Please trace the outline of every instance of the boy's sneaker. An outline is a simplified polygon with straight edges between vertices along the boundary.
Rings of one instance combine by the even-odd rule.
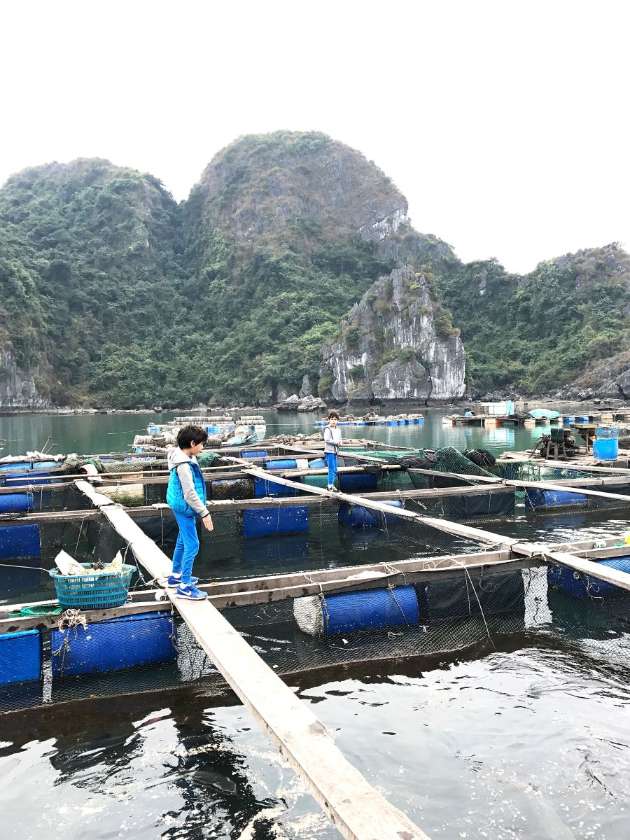
[[[166,587],[170,589],[177,588],[181,585],[181,576],[177,576],[170,574],[166,580]],[[191,584],[196,585],[200,578],[192,576],[191,579]]]
[[[328,487],[329,492],[339,492],[338,488],[335,486],[333,485]]]
[[[207,599],[208,596],[206,592],[200,590],[194,585],[179,585],[176,591],[176,597],[190,600],[199,601]]]

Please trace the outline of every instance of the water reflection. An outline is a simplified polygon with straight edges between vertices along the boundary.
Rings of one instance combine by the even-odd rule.
[[[169,708],[149,710],[138,720],[133,720],[121,706],[101,711],[101,722],[79,714],[75,726],[59,722],[50,738],[35,741],[16,730],[0,750],[0,766],[14,766],[20,779],[33,776],[52,784],[47,793],[38,797],[43,809],[32,808],[19,819],[19,794],[0,790],[4,827],[20,825],[24,837],[44,837],[49,818],[43,811],[53,812],[57,826],[53,836],[115,837],[121,828],[140,838],[190,838],[213,837],[238,838],[251,826],[251,837],[272,840],[276,835],[267,819],[256,820],[256,816],[279,806],[275,798],[256,794],[246,755],[236,746],[214,710],[206,710],[198,702],[174,702]],[[86,815],[99,815],[98,823],[85,823]],[[47,773],[41,759],[46,760],[54,773]]]

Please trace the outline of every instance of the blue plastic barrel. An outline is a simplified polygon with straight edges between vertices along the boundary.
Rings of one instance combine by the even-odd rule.
[[[569,426],[574,423],[576,419],[575,416],[569,416],[565,415],[564,417],[563,415],[563,425],[565,426]]]
[[[265,462],[265,469],[270,471],[277,470],[286,470],[297,469],[297,463],[295,459],[280,459],[276,460],[270,460]]]
[[[405,625],[416,626],[419,622],[419,608],[416,589],[409,585],[390,589],[380,589],[327,596],[323,603],[324,635],[330,635],[365,630],[373,630]]]
[[[548,565],[548,582],[551,587],[560,589],[573,597],[581,599],[588,597],[600,597],[624,591],[610,583],[589,575],[583,574],[561,565]],[[594,561],[600,565],[630,574],[630,556],[624,556],[598,561]]]
[[[40,544],[40,530],[38,525],[35,524],[25,525],[11,525],[0,527],[0,558],[39,557],[41,553]]]
[[[358,505],[351,505],[344,503],[339,506],[338,517],[339,523],[347,527],[358,528],[374,528],[383,527],[384,524],[391,525],[401,519],[394,514],[390,515]],[[403,504],[401,500],[383,502],[392,507],[403,508]]]
[[[0,494],[0,513],[4,513],[27,512],[31,510],[33,506],[33,496],[29,493],[12,493],[10,494]]]
[[[243,511],[243,537],[248,538],[255,538],[278,534],[300,533],[308,530],[308,508],[300,506],[247,509]]]
[[[263,450],[242,450],[240,454],[242,458],[249,459],[263,459],[268,457],[268,452]]]
[[[258,477],[254,477],[254,498],[275,497],[290,497],[299,495],[300,491],[294,488],[269,480],[263,479]]]
[[[175,659],[176,649],[172,639],[175,631],[171,612],[156,612],[127,616],[87,625],[85,629],[79,626],[69,630],[52,632],[51,649],[60,653],[52,655],[53,677],[108,672]]]
[[[615,438],[611,439],[595,439],[593,442],[593,457],[599,461],[615,461],[618,457],[618,439]]]
[[[309,462],[308,468],[313,470],[318,469],[322,469],[326,467],[326,462],[324,458],[318,458],[310,461]]]
[[[376,490],[379,476],[375,471],[374,473],[339,473],[338,478],[339,486],[341,491],[349,493],[370,490]]]
[[[41,638],[39,630],[26,630],[0,635],[0,685],[6,685],[39,680],[41,675]]]
[[[526,491],[525,501],[527,509],[534,510],[542,508],[550,508],[583,506],[587,504],[587,497],[580,493],[564,491],[541,490],[528,488]]]
[[[575,422],[581,424],[588,424],[590,421],[590,417],[586,415],[581,415],[583,416],[576,416],[575,418]]]

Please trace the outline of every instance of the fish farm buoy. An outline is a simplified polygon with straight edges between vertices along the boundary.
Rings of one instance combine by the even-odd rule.
[[[338,634],[369,630],[377,630],[398,626],[416,626],[419,622],[419,607],[417,593],[412,585],[324,596],[306,596],[294,600],[293,614],[301,631],[309,635],[320,635],[329,636]]]
[[[4,513],[27,512],[33,509],[33,496],[29,493],[9,493],[0,495],[0,513]]]
[[[549,565],[547,569],[548,584],[551,588],[558,589],[575,598],[582,599],[590,597],[599,598],[625,591],[611,583],[583,573],[577,572],[570,568],[557,565]],[[599,565],[630,574],[630,556],[623,556],[597,561]]]
[[[345,503],[339,506],[338,519],[341,524],[348,527],[357,528],[374,528],[383,527],[384,524],[391,525],[399,521],[395,514],[390,515],[358,505],[350,505]],[[385,501],[384,503],[392,507],[403,508],[404,506],[401,500]]]

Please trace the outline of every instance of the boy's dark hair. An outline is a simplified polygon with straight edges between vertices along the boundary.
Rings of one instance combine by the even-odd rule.
[[[206,430],[198,426],[188,425],[180,429],[177,436],[177,444],[180,449],[186,449],[190,447],[194,444],[205,443],[208,438],[208,434]]]
[[[335,418],[338,420],[340,419],[338,411],[332,410],[328,413],[328,419]]]

